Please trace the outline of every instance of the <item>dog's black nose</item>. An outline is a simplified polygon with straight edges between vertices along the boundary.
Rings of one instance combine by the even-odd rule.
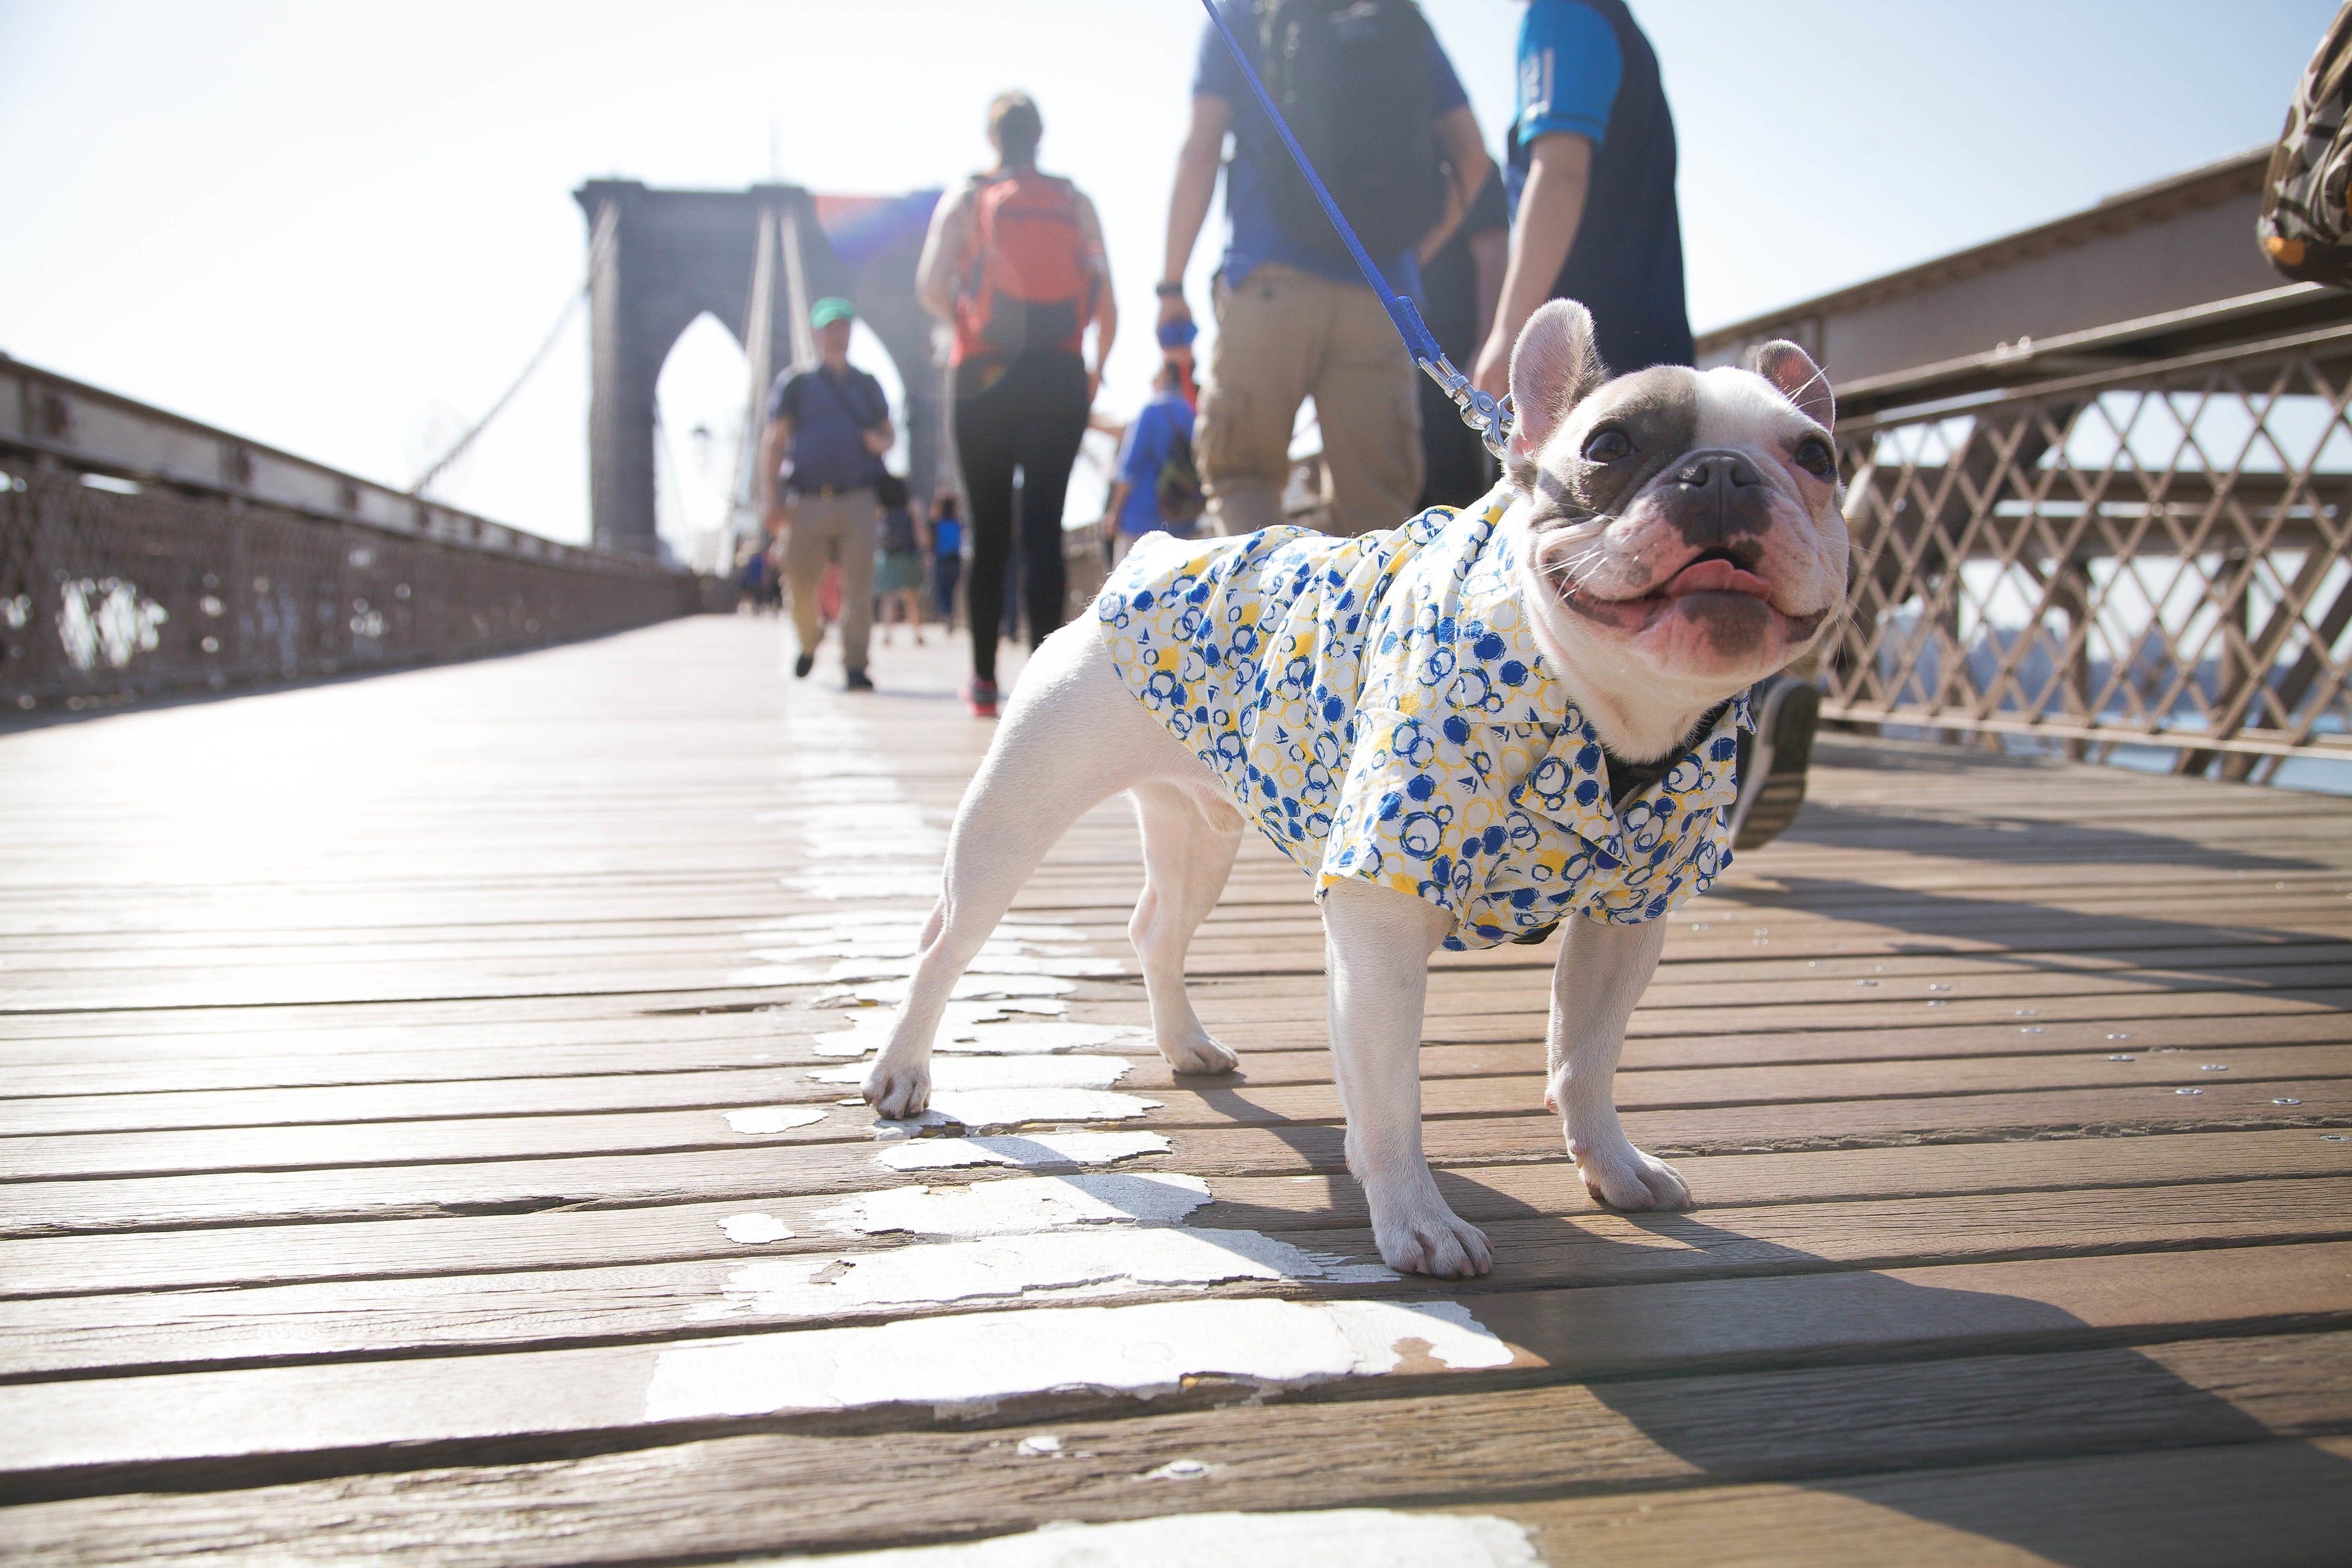
[[[1727,451],[1692,452],[1674,472],[1674,482],[1695,489],[1726,491],[1762,484],[1762,477],[1742,454]]]

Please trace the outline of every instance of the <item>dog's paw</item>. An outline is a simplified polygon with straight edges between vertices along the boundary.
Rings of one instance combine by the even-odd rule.
[[[1622,1141],[1613,1150],[1584,1145],[1571,1138],[1568,1149],[1590,1194],[1595,1200],[1620,1210],[1633,1211],[1685,1209],[1693,1205],[1687,1184],[1678,1170]]]
[[[1196,1028],[1188,1034],[1173,1037],[1161,1037],[1157,1041],[1158,1048],[1174,1073],[1186,1075],[1216,1075],[1233,1072],[1238,1066],[1238,1055],[1202,1029]]]
[[[930,1077],[928,1061],[908,1065],[893,1065],[886,1056],[877,1059],[862,1084],[862,1095],[881,1118],[897,1120],[919,1116],[928,1108],[930,1090]]]
[[[1467,1278],[1487,1274],[1493,1266],[1488,1240],[1481,1230],[1456,1216],[1439,1200],[1391,1215],[1375,1214],[1374,1237],[1383,1262],[1400,1273],[1418,1273],[1444,1279]]]

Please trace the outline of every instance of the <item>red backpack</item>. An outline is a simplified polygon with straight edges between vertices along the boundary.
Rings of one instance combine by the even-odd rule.
[[[1069,181],[1026,170],[993,179],[981,188],[975,200],[975,233],[956,304],[954,361],[1010,357],[1033,347],[1078,353],[1084,327],[1093,315],[1097,278],[1081,237],[1077,191]]]

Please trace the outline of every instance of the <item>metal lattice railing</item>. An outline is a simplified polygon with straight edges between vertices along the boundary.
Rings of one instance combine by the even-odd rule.
[[[534,559],[227,497],[119,483],[64,468],[0,473],[0,703],[13,708],[336,673],[483,655],[646,624],[698,609],[696,580],[655,565],[600,558]],[[0,468],[19,468],[0,452]]]
[[[2287,756],[2352,757],[2352,653],[2346,634],[2352,616],[2352,328],[2340,328],[2058,380],[1865,417],[1840,429],[1855,554],[1851,611],[1824,664],[1824,718],[1951,732],[2044,737],[2077,755],[2103,755],[2119,743],[2173,747],[2179,770],[2264,778]]]

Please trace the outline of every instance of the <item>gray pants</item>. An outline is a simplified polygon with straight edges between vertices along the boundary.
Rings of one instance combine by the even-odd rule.
[[[860,672],[866,668],[873,604],[873,584],[880,509],[871,488],[829,498],[803,495],[789,501],[790,524],[783,554],[783,573],[791,589],[792,609],[800,652],[813,655],[822,633],[818,602],[819,585],[827,563],[836,559],[843,564],[842,655],[845,670]]]

